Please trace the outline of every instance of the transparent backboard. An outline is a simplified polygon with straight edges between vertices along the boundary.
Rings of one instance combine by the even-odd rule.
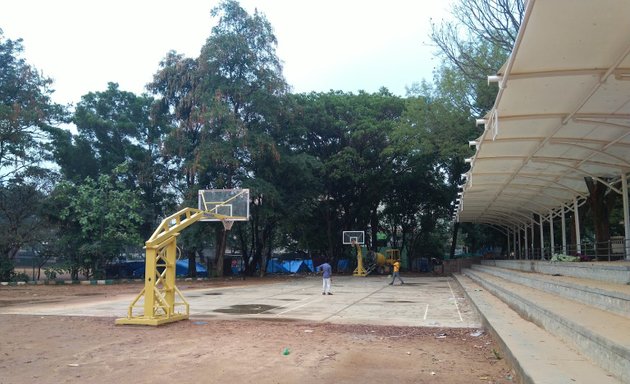
[[[236,221],[247,221],[249,218],[249,189],[215,189],[211,190],[199,190],[198,195],[198,209],[208,212],[201,221],[221,221],[225,220]]]
[[[351,244],[354,242],[358,244],[364,244],[364,231],[343,231],[343,244]]]

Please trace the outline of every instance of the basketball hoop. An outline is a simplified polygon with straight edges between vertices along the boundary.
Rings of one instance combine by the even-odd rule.
[[[231,220],[222,220],[222,221],[225,231],[230,231],[235,221]]]

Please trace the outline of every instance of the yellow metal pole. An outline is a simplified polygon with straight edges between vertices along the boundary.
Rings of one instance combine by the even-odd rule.
[[[156,276],[157,249],[152,247],[147,247],[146,250],[145,270],[144,311],[144,317],[152,317],[155,313],[155,293],[154,289]]]
[[[362,254],[361,245],[356,243],[353,243],[355,246],[357,250],[357,267],[352,275],[356,276],[360,276],[362,277],[367,276],[367,272],[364,267],[363,264],[363,259]]]
[[[133,301],[129,307],[127,318],[120,318],[115,321],[116,324],[159,325],[189,318],[189,305],[176,286],[176,264],[177,252],[176,239],[180,231],[203,218],[204,211],[190,208],[185,208],[175,214],[163,219],[159,227],[145,244],[146,251],[145,266],[145,285],[143,290]],[[139,300],[144,297],[142,305],[145,312],[141,315],[134,316],[133,312],[134,308],[140,307]],[[183,307],[184,311],[176,312],[176,306]],[[217,217],[221,216],[210,212],[205,212]],[[178,297],[181,302],[176,302]]]
[[[166,252],[166,264],[167,264],[165,276],[164,291],[165,298],[168,305],[169,315],[175,314],[175,296],[176,262],[176,254],[177,250],[176,245],[176,238],[171,243],[167,245]]]

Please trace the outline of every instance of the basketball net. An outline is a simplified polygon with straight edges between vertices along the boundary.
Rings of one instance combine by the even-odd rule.
[[[232,220],[222,220],[223,225],[225,230],[228,231],[230,231],[234,223],[234,221]]]

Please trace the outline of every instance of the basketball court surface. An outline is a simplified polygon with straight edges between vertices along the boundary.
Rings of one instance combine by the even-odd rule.
[[[264,285],[249,285],[200,289],[194,287],[194,283],[178,282],[179,288],[190,305],[190,321],[217,319],[248,319],[282,321],[300,321],[399,326],[469,328],[480,328],[482,323],[456,281],[450,277],[402,276],[406,284],[389,285],[390,279],[386,276],[355,277],[351,276],[333,276],[332,295],[321,295],[322,279],[316,275]],[[31,305],[33,306],[3,308],[0,313],[11,314],[113,317],[118,318],[126,316],[128,306],[135,295],[115,298],[115,300],[66,304],[62,303]]]

